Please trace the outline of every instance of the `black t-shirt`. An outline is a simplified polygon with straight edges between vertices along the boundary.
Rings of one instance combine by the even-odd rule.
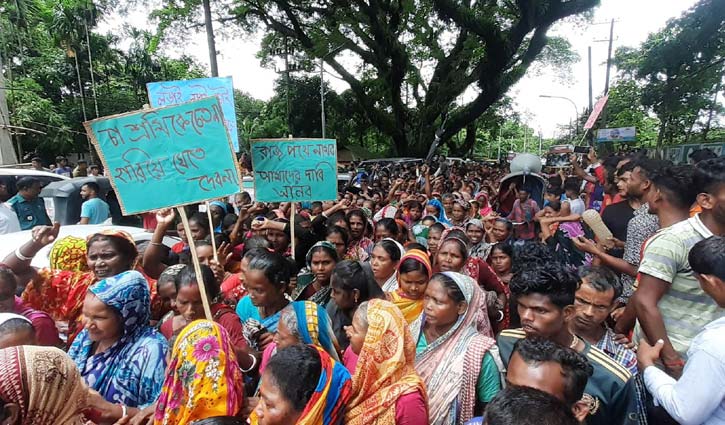
[[[629,201],[625,200],[620,202],[607,206],[601,217],[603,222],[610,230],[615,238],[625,243],[627,236],[627,229],[629,221],[634,217],[634,209],[630,206]],[[621,258],[623,253],[621,249],[611,251],[610,254]]]

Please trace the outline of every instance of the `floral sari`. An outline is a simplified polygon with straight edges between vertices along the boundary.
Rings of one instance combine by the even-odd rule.
[[[243,375],[238,365],[233,345],[225,329],[216,323],[205,320],[197,320],[185,327],[179,335],[174,346],[172,355],[154,417],[154,425],[164,425],[187,424],[193,421],[218,416],[236,416],[240,411],[244,403]]]
[[[415,345],[402,314],[391,302],[378,299],[369,300],[367,313],[368,329],[359,357],[353,378],[352,392],[353,396],[348,405],[345,418],[346,425],[395,424],[396,404],[401,396],[418,392],[425,398],[426,390],[422,380],[415,371]]]

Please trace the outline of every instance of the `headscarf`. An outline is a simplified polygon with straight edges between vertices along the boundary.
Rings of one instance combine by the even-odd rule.
[[[321,371],[319,380],[315,390],[300,416],[296,421],[296,425],[336,425],[340,423],[351,395],[351,389],[352,385],[349,373],[342,364],[330,357],[328,353],[318,346],[314,346],[319,354],[321,362]],[[259,421],[255,409],[249,417],[249,424],[258,425]]]
[[[373,217],[373,221],[376,222],[376,223],[384,218],[394,218],[397,213],[397,208],[389,205],[382,208],[377,212],[375,213]]]
[[[488,195],[482,192],[480,192],[476,195],[475,199],[479,204],[479,213],[482,218],[487,216],[494,211],[490,205],[488,198]]]
[[[244,403],[243,375],[238,365],[233,345],[227,332],[222,326],[207,320],[197,320],[186,326],[179,335],[174,345],[170,362],[154,416],[154,425],[166,425],[187,424],[196,420],[217,416],[237,416]]]
[[[482,221],[478,219],[471,219],[466,223],[465,229],[468,230],[469,226],[479,227],[484,233],[482,239],[476,244],[471,246],[468,250],[469,257],[479,258],[486,261],[488,257],[493,246],[493,244],[490,244],[485,241],[485,229],[484,225]]]
[[[111,402],[121,403],[133,407],[145,406],[155,401],[159,393],[164,378],[165,358],[168,347],[165,338],[149,326],[150,314],[150,294],[147,280],[138,271],[128,271],[100,281],[90,287],[89,291],[107,306],[112,308],[120,317],[123,330],[120,339],[104,352],[94,355],[92,351],[93,342],[90,337],[87,329],[81,330],[68,352],[78,367],[87,384]]]
[[[308,251],[305,258],[307,269],[298,276],[297,285],[292,293],[291,298],[296,301],[312,283],[313,284],[316,278],[312,273],[312,256],[313,258],[315,248],[322,247],[326,247],[336,260],[336,261],[340,261],[341,259],[337,257],[337,252],[335,246],[331,243],[327,241],[317,241]],[[326,305],[329,301],[331,297],[331,285],[326,285],[312,295],[309,300],[322,305]]]
[[[463,423],[473,417],[476,398],[476,384],[480,373],[483,356],[496,343],[493,339],[482,334],[490,334],[491,326],[486,312],[484,296],[477,284],[470,277],[454,272],[441,273],[453,280],[462,292],[468,305],[466,312],[460,316],[450,330],[431,343],[416,358],[416,369],[429,389],[429,415],[431,425],[450,425]]]
[[[450,226],[451,224],[446,215],[444,207],[440,200],[436,199],[432,199],[428,201],[428,205],[432,205],[438,209],[438,214],[436,217],[437,221],[443,224]]]
[[[367,317],[368,329],[355,371],[352,388],[353,396],[348,405],[344,423],[350,425],[373,424],[395,424],[396,403],[401,396],[418,392],[426,398],[426,390],[422,380],[415,371],[415,345],[401,312],[390,302],[378,299],[368,301]]]
[[[52,347],[18,346],[0,350],[0,396],[4,401],[17,404],[19,408],[20,425],[79,425],[85,423],[80,411],[87,407],[89,391],[72,360],[62,350]]]
[[[303,344],[314,345],[323,348],[335,361],[339,361],[338,352],[339,348],[337,340],[332,330],[331,324],[331,320],[325,308],[320,305],[310,301],[298,301],[290,304],[287,308],[292,308],[297,319],[297,332],[302,338]]]
[[[402,288],[389,293],[389,299],[402,313],[409,326],[414,341],[417,341],[421,327],[424,304],[422,299],[416,300],[406,297],[403,293]],[[432,272],[432,266],[429,256],[424,252],[418,249],[414,249],[407,252],[402,258],[398,267],[397,278],[400,279],[400,266],[405,261],[410,259],[423,264],[427,272],[428,279],[430,279]]]
[[[72,236],[67,236],[56,241],[51,248],[49,256],[49,265],[51,270],[61,270],[77,272],[88,270],[86,258],[87,254],[87,249],[86,240]]]

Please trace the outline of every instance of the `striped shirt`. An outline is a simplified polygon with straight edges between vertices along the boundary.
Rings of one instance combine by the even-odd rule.
[[[634,266],[640,265],[640,258],[643,244],[659,229],[659,221],[657,216],[649,213],[649,205],[646,203],[641,205],[638,209],[634,211],[634,216],[629,222],[627,228],[627,239],[625,242],[624,254],[623,259]],[[636,279],[623,272],[621,279],[623,286],[623,294],[618,301],[626,302],[633,293]]]
[[[615,339],[615,333],[607,326],[604,336],[593,346],[601,350],[618,363],[624,367],[633,375],[637,375],[638,371],[636,354],[625,346],[616,342]]]
[[[670,287],[657,304],[662,316],[668,337],[674,348],[683,359],[687,358],[687,350],[693,338],[709,323],[723,316],[725,310],[719,309],[715,301],[702,290],[689,264],[688,257],[689,251],[696,243],[714,234],[700,221],[699,214],[689,219],[682,221],[659,231],[646,243],[638,273],[648,275],[668,283]],[[635,332],[637,342],[644,334],[638,321]]]

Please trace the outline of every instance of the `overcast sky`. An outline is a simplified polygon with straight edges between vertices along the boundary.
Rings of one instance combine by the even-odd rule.
[[[575,103],[580,114],[588,104],[587,47],[592,46],[592,72],[594,97],[601,95],[604,89],[607,51],[607,40],[609,36],[609,21],[614,17],[614,49],[620,46],[635,46],[645,40],[648,34],[662,28],[669,19],[678,16],[694,4],[697,0],[602,0],[601,6],[596,9],[592,24],[583,28],[568,24],[556,25],[549,34],[566,36],[582,60],[572,67],[572,75],[563,81],[550,71],[525,76],[509,93],[516,102],[516,109],[526,117],[528,125],[544,134],[545,138],[552,137],[560,126],[567,125],[574,116],[574,107],[567,100],[539,98],[541,94],[568,97]],[[241,39],[217,39],[219,76],[232,75],[235,87],[260,99],[269,99],[273,94],[273,82],[278,75],[272,70],[262,68],[255,55],[259,48],[260,36],[251,35]],[[194,57],[201,63],[208,66],[208,55],[205,32],[192,33],[184,46],[163,45],[165,53],[175,57],[183,52]],[[122,19],[114,17],[99,27],[100,32],[112,31],[118,35],[122,21],[136,27],[149,28],[146,11],[139,10]],[[347,88],[346,83],[329,77],[334,90],[341,91]]]

